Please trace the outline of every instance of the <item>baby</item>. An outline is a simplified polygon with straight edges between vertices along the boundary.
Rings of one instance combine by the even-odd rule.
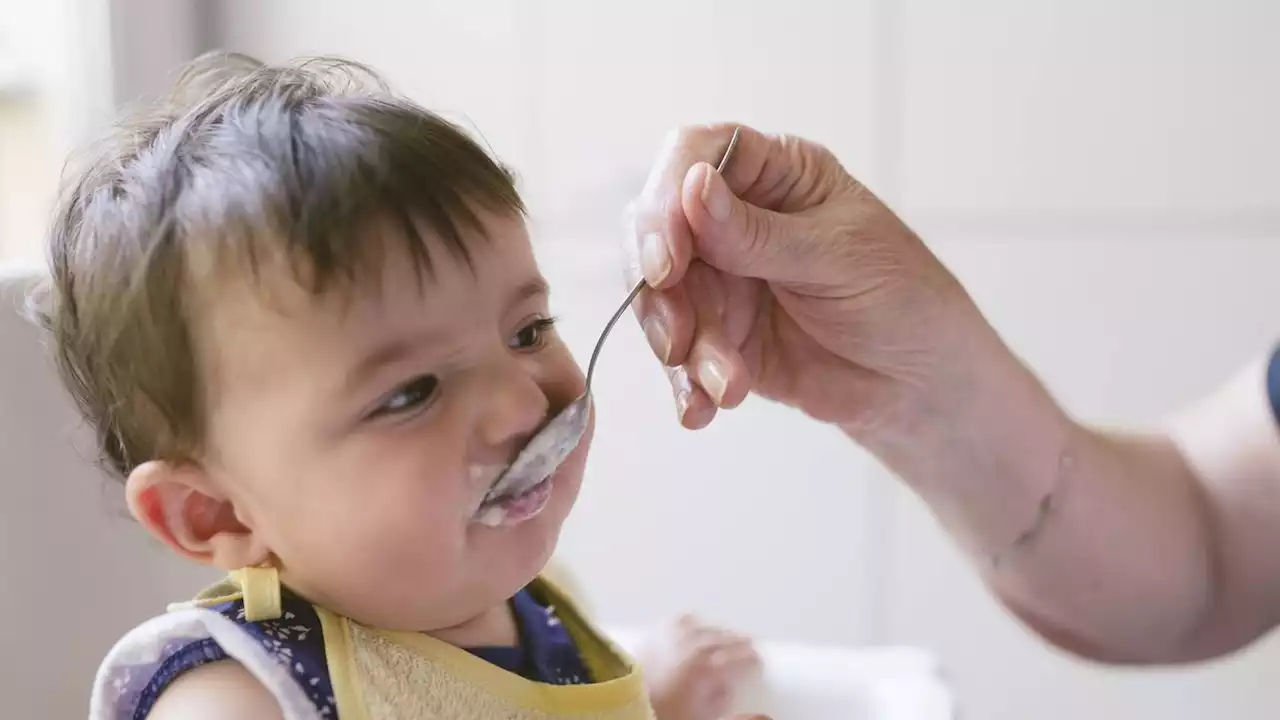
[[[243,56],[211,55],[192,64],[164,103],[123,124],[70,182],[51,235],[52,279],[39,306],[65,380],[97,434],[109,468],[123,478],[129,511],[152,536],[185,558],[227,571],[226,579],[128,633],[104,659],[91,699],[93,718],[650,718],[712,718],[725,711],[735,683],[756,661],[748,641],[686,620],[657,640],[644,674],[596,630],[561,586],[543,575],[581,484],[592,430],[562,465],[538,484],[486,500],[486,494],[529,437],[584,389],[583,373],[555,332],[547,284],[537,269],[513,176],[455,126],[388,91],[372,73],[351,63],[324,60],[271,68]]]

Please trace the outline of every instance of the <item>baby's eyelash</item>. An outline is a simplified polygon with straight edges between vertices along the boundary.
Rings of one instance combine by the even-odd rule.
[[[533,351],[541,348],[544,343],[543,333],[552,329],[556,322],[554,317],[536,318],[519,328],[516,332],[508,341],[509,346],[514,350],[523,351]],[[530,333],[534,334],[533,338],[525,337]]]
[[[383,399],[379,404],[370,414],[370,418],[407,414],[423,408],[430,404],[436,397],[440,383],[439,378],[433,375],[422,375],[402,385]]]

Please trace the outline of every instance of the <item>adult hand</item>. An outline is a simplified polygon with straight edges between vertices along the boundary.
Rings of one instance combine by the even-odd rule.
[[[1075,422],[1000,339],[953,277],[905,225],[821,147],[796,137],[765,135],[745,127],[722,177],[710,166],[726,150],[733,125],[684,128],[670,137],[629,217],[628,269],[653,285],[638,297],[634,308],[655,352],[668,366],[684,426],[700,428],[753,391],[840,426],[911,486],[980,565],[991,587],[1007,606],[1054,643],[1096,659],[1129,662],[1166,662],[1208,658],[1239,648],[1280,623],[1280,555],[1267,550],[1280,542],[1280,444],[1265,389],[1267,361],[1261,358],[1175,426],[1115,434]]]
[[[718,409],[735,407],[752,391],[853,431],[921,401],[926,386],[949,387],[939,376],[949,371],[947,348],[960,346],[985,324],[961,287],[909,228],[820,145],[795,137],[766,135],[745,126],[722,177],[712,165],[726,149],[735,125],[686,127],[670,135],[639,198],[629,207],[627,245],[629,278],[649,281],[633,306],[654,352],[667,367],[682,424],[692,429],[708,425]]]

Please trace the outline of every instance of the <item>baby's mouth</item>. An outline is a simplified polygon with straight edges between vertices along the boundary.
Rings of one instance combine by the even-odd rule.
[[[574,402],[556,414],[534,434],[499,476],[485,497],[486,502],[527,492],[553,475],[572,452],[577,448],[585,433],[591,412],[589,404]]]
[[[519,453],[503,467],[490,467],[473,470],[477,476],[477,484],[488,488],[471,521],[491,527],[515,525],[539,514],[546,505],[557,470],[582,440],[590,411],[589,404],[574,403],[550,419],[524,444]]]
[[[475,513],[473,521],[490,528],[514,526],[535,517],[545,508],[550,496],[555,477],[550,475],[529,486],[511,487],[496,495],[487,496]]]
[[[514,476],[507,472],[509,465],[496,466],[472,466],[471,475],[476,484],[487,489],[472,517],[472,521],[489,527],[513,526],[534,517],[545,507],[553,482],[553,474],[549,473],[540,477]]]

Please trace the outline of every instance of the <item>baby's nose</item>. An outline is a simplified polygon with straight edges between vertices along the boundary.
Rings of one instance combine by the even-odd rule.
[[[483,390],[488,395],[480,421],[482,434],[487,445],[497,448],[509,448],[512,456],[503,459],[509,461],[547,420],[550,414],[550,402],[545,392],[532,376],[520,369],[517,364],[515,368],[493,374],[492,386]]]

